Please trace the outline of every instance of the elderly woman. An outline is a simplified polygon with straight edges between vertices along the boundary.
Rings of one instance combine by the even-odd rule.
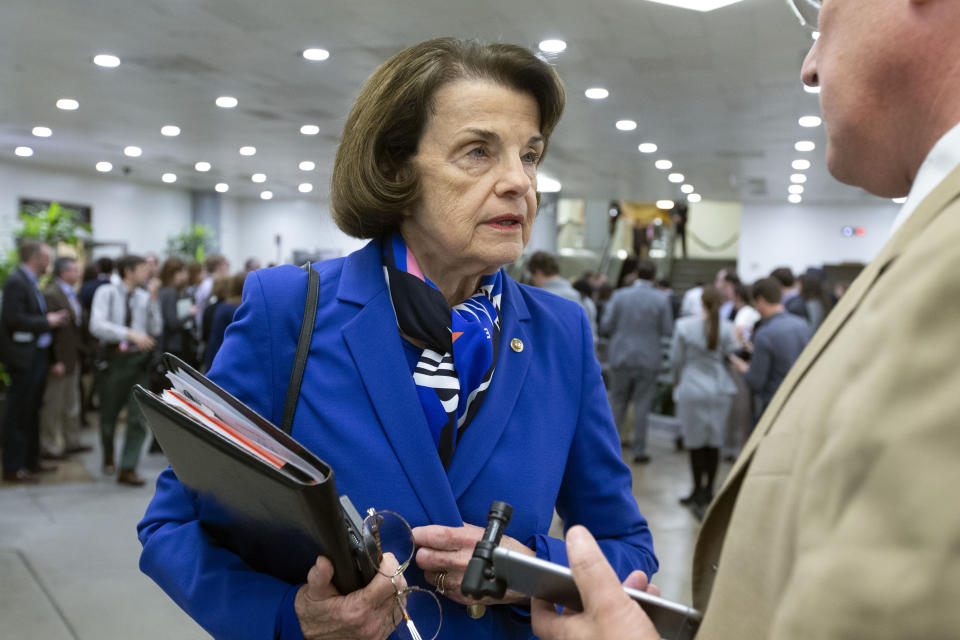
[[[338,488],[360,508],[390,509],[410,521],[419,550],[404,579],[442,592],[443,620],[439,638],[531,638],[526,598],[515,592],[479,611],[460,591],[460,582],[493,500],[504,500],[516,509],[502,544],[515,551],[566,564],[564,542],[547,536],[555,507],[567,526],[584,524],[597,536],[608,560],[624,578],[632,569],[657,570],[650,532],[633,499],[630,473],[622,460],[585,313],[577,303],[513,282],[501,268],[521,256],[537,212],[536,173],[563,108],[564,90],[553,69],[524,48],[440,39],[418,44],[389,59],[366,83],[346,123],[333,172],[331,206],[335,220],[347,234],[372,240],[350,257],[314,264],[320,275],[319,308],[292,436],[334,468]],[[160,476],[155,497],[138,529],[143,546],[140,566],[213,636],[225,638],[385,638],[394,631],[393,587],[379,575],[361,591],[342,595],[331,585],[332,565],[321,557],[300,586],[252,571],[235,555],[214,545],[198,524],[198,510],[204,508],[168,469]],[[252,272],[244,285],[243,300],[208,376],[279,425],[304,307],[308,274],[289,266]]]

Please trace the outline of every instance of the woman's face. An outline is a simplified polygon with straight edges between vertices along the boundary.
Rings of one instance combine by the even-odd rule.
[[[439,277],[440,273],[489,274],[518,258],[527,242],[536,213],[536,169],[545,146],[539,127],[539,112],[536,100],[530,95],[484,80],[459,80],[440,89],[435,95],[433,111],[412,161],[419,176],[420,197],[401,223],[401,233],[428,276]]]
[[[180,289],[186,286],[188,279],[188,272],[186,268],[184,268],[174,273],[173,281],[173,286],[178,289]]]

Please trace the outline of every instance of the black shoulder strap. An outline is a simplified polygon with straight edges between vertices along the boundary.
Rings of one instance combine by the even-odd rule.
[[[317,312],[319,291],[319,275],[309,262],[301,267],[308,272],[308,288],[299,338],[288,387],[281,426],[282,430],[287,434],[291,432],[299,396],[303,375],[307,361]]]

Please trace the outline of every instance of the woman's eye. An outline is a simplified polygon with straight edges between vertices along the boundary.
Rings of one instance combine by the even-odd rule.
[[[539,159],[539,154],[535,152],[529,152],[522,157],[524,162],[532,163],[536,164]]]
[[[480,158],[487,157],[487,153],[483,147],[478,147],[471,150],[468,155],[475,158]]]

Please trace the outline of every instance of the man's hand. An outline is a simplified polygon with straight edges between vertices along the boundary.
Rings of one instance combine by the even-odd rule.
[[[422,526],[413,529],[415,543],[419,548],[416,553],[416,563],[424,572],[424,578],[430,584],[436,585],[441,572],[445,574],[443,584],[443,596],[462,604],[482,604],[486,605],[527,603],[528,599],[526,595],[509,589],[502,600],[485,598],[478,601],[464,595],[460,589],[464,573],[477,543],[482,537],[484,529],[475,525],[465,524],[461,527],[448,527],[437,525]],[[500,546],[530,556],[536,556],[532,550],[513,538],[503,535]]]
[[[51,328],[56,328],[65,325],[69,320],[69,312],[65,309],[53,312],[46,313],[46,320]]]
[[[56,377],[61,377],[65,376],[66,372],[65,364],[62,362],[56,362],[51,366],[50,371],[51,374]]]
[[[127,341],[134,343],[141,351],[149,351],[153,349],[155,345],[155,339],[148,335],[148,334],[132,329],[127,332]]]
[[[395,578],[396,586],[384,575],[378,573],[367,586],[346,596],[341,596],[332,583],[334,569],[329,560],[321,555],[309,572],[307,584],[301,587],[296,594],[294,606],[305,640],[318,640],[332,638],[339,640],[383,640],[393,632],[402,617],[396,598],[397,589],[405,588],[406,584],[402,576]],[[393,555],[388,553],[384,555],[380,571],[392,575],[399,565]]]
[[[738,371],[742,374],[746,374],[750,367],[750,364],[737,356],[732,354],[728,355],[728,359],[733,366]]]
[[[643,610],[623,590],[615,573],[606,560],[596,542],[587,530],[581,526],[574,526],[567,531],[566,542],[571,569],[579,590],[584,607],[583,613],[567,611],[562,615],[558,614],[553,604],[534,598],[531,603],[533,632],[543,640],[660,640],[660,636]],[[623,584],[656,594],[660,591],[647,583],[647,576],[641,572],[633,572]]]
[[[154,277],[148,281],[146,289],[150,296],[151,300],[156,300],[157,296],[161,283],[160,278]]]

